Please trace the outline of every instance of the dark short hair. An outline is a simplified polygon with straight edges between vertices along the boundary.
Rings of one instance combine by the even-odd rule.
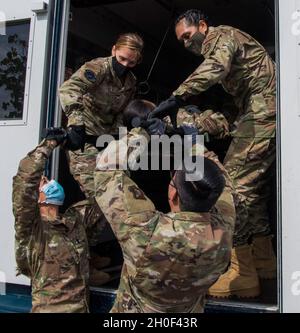
[[[209,159],[204,158],[204,174],[202,179],[198,181],[187,181],[186,178],[189,172],[183,167],[183,169],[176,171],[174,182],[177,189],[178,194],[179,198],[179,204],[181,211],[196,212],[209,212],[215,204],[222,193],[224,189],[225,185],[225,179],[223,173],[216,163]]]
[[[175,22],[175,26],[183,19],[185,19],[186,23],[190,26],[190,25],[197,26],[199,25],[199,21],[203,20],[208,24],[209,24],[209,20],[205,13],[203,11],[196,9],[191,9],[183,13],[177,18]]]
[[[126,127],[130,130],[132,129],[132,122],[133,118],[138,117],[142,120],[146,120],[150,112],[154,110],[155,106],[152,102],[145,100],[140,99],[136,99],[131,101],[125,109],[123,113],[123,122]]]

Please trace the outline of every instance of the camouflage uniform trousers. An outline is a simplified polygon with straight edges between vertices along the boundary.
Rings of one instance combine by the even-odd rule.
[[[76,152],[69,151],[69,163],[70,171],[74,178],[79,184],[81,189],[85,195],[87,199],[95,197],[94,178],[94,173],[96,165],[96,159],[99,152],[97,148],[90,144],[86,144],[84,152],[81,152],[81,150],[75,151]]]
[[[270,196],[271,167],[274,165],[276,158],[276,141],[275,137],[276,123],[274,100],[263,102],[259,96],[251,105],[256,111],[263,112],[263,108],[266,115],[265,119],[248,119],[245,117],[238,127],[224,161],[224,165],[232,180],[235,188],[238,194],[237,214],[237,218],[233,242],[234,246],[244,245],[249,241],[251,236],[259,234],[264,235],[268,235],[270,231],[268,208],[268,200]],[[262,103],[260,108],[256,108],[255,104]]]
[[[99,152],[97,148],[90,144],[86,144],[84,152],[80,150],[74,152],[70,151],[68,153],[69,161],[69,165],[70,171],[74,178],[80,186],[81,190],[89,201],[95,197],[94,180],[94,172],[96,165],[96,159]],[[96,246],[98,243],[99,235],[98,231],[102,228],[103,222],[100,227],[96,226],[90,230],[88,237],[90,247],[91,246]]]
[[[267,203],[270,196],[269,184],[272,176],[270,170],[271,166],[275,163],[276,152],[275,141],[275,115],[266,118],[268,119],[261,120],[247,119],[239,125],[237,132],[233,134],[233,141],[227,153],[224,163],[229,174],[238,193],[237,216],[237,221],[234,239],[234,245],[244,245],[253,234],[261,234],[265,235],[270,233],[269,220],[267,209]],[[185,124],[197,126],[201,133],[207,132],[215,138],[219,139],[223,139],[231,135],[228,122],[222,113],[216,112],[209,110],[199,114],[190,114],[184,110],[180,110],[177,117],[177,121],[179,125]],[[273,103],[267,100],[268,108],[264,109],[264,102],[261,101],[261,96],[257,95],[254,99],[252,107],[261,114],[266,109],[266,114],[274,112]]]

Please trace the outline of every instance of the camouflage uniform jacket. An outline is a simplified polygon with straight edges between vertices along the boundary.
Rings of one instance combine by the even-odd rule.
[[[65,113],[68,118],[68,125],[80,125],[85,124],[87,134],[97,136],[117,132],[118,127],[123,124],[122,112],[133,97],[135,93],[136,79],[132,72],[128,73],[123,86],[121,81],[116,75],[112,67],[112,57],[107,58],[98,58],[86,63],[67,81],[62,85],[59,91],[61,104]]]
[[[206,90],[215,84],[221,83],[224,89],[234,97],[236,105],[241,109],[237,120],[244,123],[256,121],[267,121],[271,120],[272,124],[263,124],[262,129],[263,133],[245,133],[244,126],[240,129],[244,131],[245,137],[257,136],[262,135],[271,137],[275,135],[275,104],[276,83],[275,76],[275,67],[274,63],[262,45],[249,35],[237,29],[227,26],[221,26],[217,27],[210,27],[202,46],[202,54],[205,60],[173,94],[185,99],[193,95],[197,95]]]
[[[17,174],[13,180],[13,210],[15,218],[15,251],[18,274],[23,274],[32,279],[32,312],[84,312],[88,311],[87,298],[87,284],[89,271],[88,258],[88,250],[86,234],[86,227],[93,213],[90,205],[85,202],[78,203],[67,210],[64,215],[54,220],[47,220],[40,215],[38,204],[39,190],[39,184],[48,158],[55,147],[48,141],[43,141],[40,145],[21,160]]]
[[[96,200],[113,230],[122,247],[124,258],[124,264],[116,302],[111,312],[203,312],[205,294],[207,290],[225,270],[229,262],[235,215],[234,202],[228,185],[213,210],[209,213],[203,213],[185,212],[164,214],[157,211],[150,199],[146,197],[142,190],[121,170],[114,171],[95,171],[95,178]],[[216,159],[215,154],[207,152],[208,158]]]

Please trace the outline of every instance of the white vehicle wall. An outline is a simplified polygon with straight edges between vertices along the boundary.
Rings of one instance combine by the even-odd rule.
[[[278,105],[280,109],[278,140],[278,182],[278,186],[279,206],[278,232],[279,238],[279,265],[281,278],[279,288],[281,312],[300,312],[300,227],[299,223],[300,209],[300,152],[298,146],[300,139],[300,21],[300,0],[278,0],[279,55],[278,70],[279,75],[278,86]]]
[[[19,21],[30,20],[29,46],[26,79],[25,95],[23,112],[23,116],[21,120],[10,120],[0,121],[0,148],[1,152],[0,165],[1,182],[0,191],[0,257],[0,278],[8,283],[29,284],[29,281],[23,276],[17,278],[15,273],[14,242],[14,220],[12,212],[12,178],[16,173],[19,161],[33,147],[38,144],[40,133],[41,110],[43,89],[43,79],[45,59],[46,34],[47,30],[47,12],[43,11],[33,12],[32,9],[41,8],[43,1],[37,1],[33,4],[31,1],[17,0],[1,0],[0,7],[1,17],[6,19],[6,25],[18,23]],[[2,33],[5,26],[2,22]]]

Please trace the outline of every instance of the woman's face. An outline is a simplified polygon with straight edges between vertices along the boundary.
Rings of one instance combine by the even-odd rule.
[[[114,46],[112,50],[112,56],[115,56],[118,62],[122,64],[122,65],[126,67],[131,68],[135,67],[138,64],[139,60],[138,52],[131,49],[126,47],[122,47],[116,48],[116,46]]]

